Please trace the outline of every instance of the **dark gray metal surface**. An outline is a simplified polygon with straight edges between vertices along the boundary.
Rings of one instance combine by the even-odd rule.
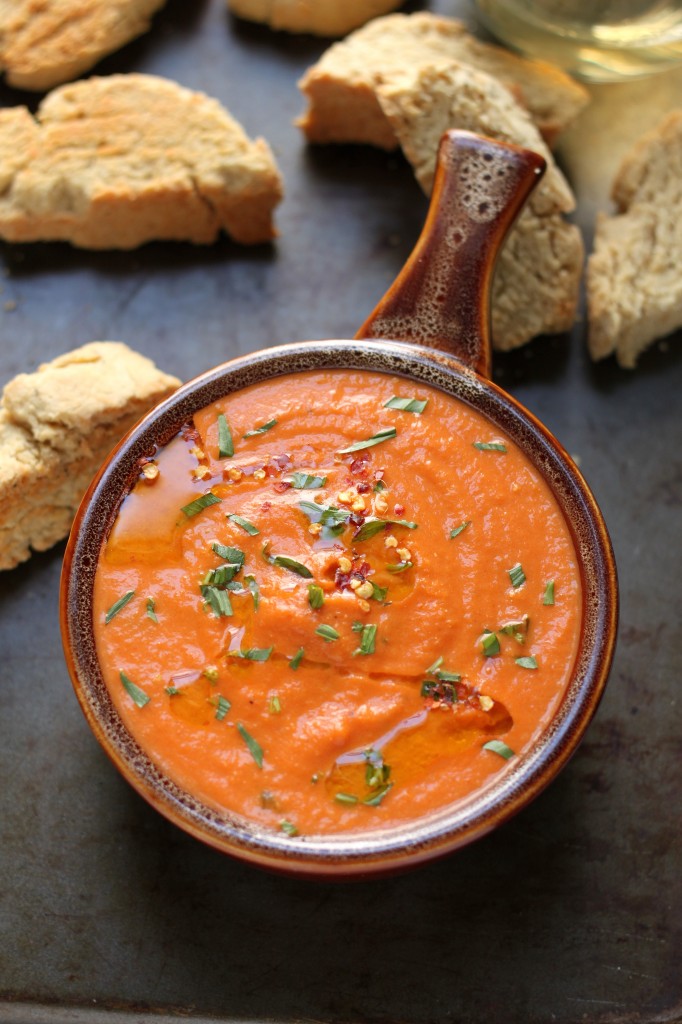
[[[682,1017],[682,929],[679,588],[682,575],[682,430],[679,411],[682,359],[679,336],[645,356],[635,374],[588,362],[580,324],[571,336],[539,341],[496,362],[495,377],[549,426],[580,461],[611,529],[621,576],[622,618],[619,650],[605,699],[574,761],[542,797],[499,832],[448,858],[399,878],[340,886],[278,878],[225,858],[180,832],[143,804],[112,768],[85,725],[63,664],[57,614],[61,546],[0,577],[0,1021],[40,1022],[88,1021],[94,1006],[130,1010],[133,1020],[146,1020],[148,1010],[239,1020],[469,1024],[681,1021]],[[132,254],[90,254],[59,245],[0,246],[5,271],[0,298],[0,381],[93,338],[123,339],[184,379],[241,352],[295,339],[351,336],[398,272],[418,233],[427,206],[402,158],[360,148],[308,150],[291,122],[303,106],[294,82],[325,44],[238,25],[227,16],[222,0],[170,0],[149,34],[97,68],[100,73],[137,70],[163,74],[220,98],[253,135],[264,134],[272,144],[286,178],[287,196],[277,218],[282,237],[274,247],[245,250],[224,241],[209,249],[154,245]],[[569,136],[561,154],[578,186],[587,241],[592,210],[604,202],[606,176],[624,146],[615,124],[646,127],[655,113],[682,99],[682,77],[596,91],[593,112]],[[442,1],[407,8],[468,14],[464,4]],[[5,105],[36,99],[3,88],[0,101]]]

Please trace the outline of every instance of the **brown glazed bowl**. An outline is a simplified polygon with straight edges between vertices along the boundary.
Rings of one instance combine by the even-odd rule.
[[[535,154],[454,131],[443,137],[432,203],[422,236],[398,279],[353,340],[302,342],[262,351],[231,361],[189,382],[144,418],[119,444],[89,488],[76,517],[64,561],[61,600],[62,629],[66,659],[78,699],[94,733],[122,775],[155,808],[174,823],[215,848],[258,865],[300,876],[341,878],[394,872],[457,849],[495,828],[526,805],[547,786],[573,754],[593,716],[605,686],[614,651],[617,614],[617,581],[612,549],[600,511],[574,463],[550,433],[527,411],[490,381],[489,298],[494,261],[508,229],[544,169],[544,161]],[[487,788],[411,823],[384,830],[328,836],[289,836],[264,829],[236,815],[216,813],[165,776],[131,737],[113,707],[99,667],[92,621],[93,588],[98,558],[124,497],[138,476],[140,460],[170,441],[194,413],[226,394],[274,376],[321,368],[361,368],[397,374],[439,388],[479,411],[517,443],[548,482],[572,532],[583,586],[583,626],[575,665],[564,697],[551,723],[528,752],[508,763]]]

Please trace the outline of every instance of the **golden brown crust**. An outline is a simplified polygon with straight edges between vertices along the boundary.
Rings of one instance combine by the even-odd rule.
[[[0,67],[4,69],[9,83],[18,88],[43,91],[75,78],[91,68],[102,58],[148,30],[152,15],[165,4],[166,0],[40,0],[0,0]]]
[[[342,41],[331,46],[317,63],[306,72],[299,84],[308,101],[308,109],[298,122],[310,142],[362,142],[388,149],[396,148],[396,139],[377,102],[376,87],[389,75],[444,59],[460,62],[499,78],[528,109],[545,139],[550,142],[573,120],[590,99],[587,91],[552,65],[519,57],[499,47],[476,40],[459,20],[424,13],[410,15],[395,14],[374,20]]]
[[[227,0],[229,9],[237,16],[253,21],[268,24],[272,29],[296,33],[307,33],[328,37],[341,36],[375,18],[399,7],[405,0]]]
[[[273,237],[272,212],[282,196],[282,181],[271,151],[263,140],[250,141],[241,127],[217,101],[155,76],[132,74],[90,79],[58,88],[42,100],[35,121],[24,107],[0,110],[0,164],[4,189],[0,195],[0,235],[9,241],[66,240],[79,247],[131,249],[153,239],[185,240],[204,245],[215,241],[222,230],[244,244],[264,243]]]
[[[574,195],[527,112],[515,100],[509,91],[490,75],[453,62],[442,62],[396,75],[378,87],[379,100],[425,192],[431,191],[439,142],[445,131],[456,127],[538,151],[547,160],[547,170],[508,237],[497,263],[493,287],[492,322],[493,346],[500,351],[518,347],[538,335],[569,330],[575,319],[584,254],[580,231],[561,216],[575,207]]]
[[[593,252],[587,264],[588,340],[590,354],[595,361],[615,353],[619,365],[633,369],[641,352],[655,340],[682,327],[682,178],[682,109],[668,115],[651,131],[638,140],[623,160],[614,181],[612,195],[620,213],[612,217],[600,214],[597,219]]]
[[[29,557],[32,550],[46,550],[68,534],[76,507],[96,470],[117,441],[152,406],[175,390],[181,382],[157,369],[152,361],[117,342],[93,342],[39,367],[35,373],[18,375],[4,387],[0,414],[0,569],[12,568]]]

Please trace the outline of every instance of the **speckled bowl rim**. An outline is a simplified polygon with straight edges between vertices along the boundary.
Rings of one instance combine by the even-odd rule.
[[[610,540],[598,506],[574,463],[548,430],[506,392],[442,352],[398,341],[335,340],[320,342],[299,342],[260,351],[227,362],[190,381],[141,420],[117,446],[89,488],[75,519],[64,561],[60,604],[64,650],[74,688],[87,720],[105,751],[130,784],[163,815],[210,846],[259,865],[298,875],[336,878],[392,872],[447,853],[489,832],[523,808],[547,786],[574,753],[598,705],[607,680],[615,647],[618,607],[616,568]],[[561,705],[549,725],[525,754],[509,761],[490,783],[469,797],[409,823],[393,828],[329,836],[286,836],[250,822],[238,815],[218,813],[176,785],[152,762],[129,733],[115,709],[98,665],[92,620],[92,599],[98,556],[112,526],[122,500],[139,474],[139,460],[170,440],[197,411],[232,392],[275,376],[328,368],[373,370],[411,378],[447,392],[479,411],[523,449],[551,487],[569,526],[580,565],[583,591],[583,628],[574,670]]]

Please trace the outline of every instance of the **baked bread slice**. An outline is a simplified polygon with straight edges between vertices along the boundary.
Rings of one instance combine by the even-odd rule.
[[[633,368],[640,353],[653,341],[682,327],[682,109],[669,114],[656,127],[641,138],[625,157],[613,182],[612,197],[619,211],[615,217],[598,214],[593,251],[587,263],[588,341],[590,354],[595,361],[614,353],[621,367]]]
[[[181,382],[157,369],[153,362],[119,342],[93,342],[39,367],[35,373],[21,374],[5,385],[0,406],[0,569],[10,569],[28,558],[32,551],[45,551],[68,534],[75,511],[93,475],[117,441],[147,410],[174,391]]]
[[[282,195],[282,181],[270,149],[264,140],[251,141],[230,114],[215,100],[156,76],[134,74],[92,78],[57,88],[42,101],[34,118],[25,106],[0,109],[0,237],[12,242],[62,240],[89,249],[131,249],[154,239],[212,243],[223,230],[240,243],[263,243],[273,238],[272,212]]]
[[[90,69],[101,59],[148,30],[152,15],[165,4],[166,0],[39,0],[0,0],[0,68],[4,70],[9,84],[17,88],[45,91],[79,76]]]
[[[371,19],[397,9],[405,0],[227,0],[229,9],[237,16],[253,21],[267,24],[273,29],[296,33],[306,33],[327,37],[341,36],[362,25]]]
[[[497,46],[480,42],[468,33],[461,21],[425,13],[410,15],[395,14],[374,20],[325,52],[320,60],[306,72],[299,84],[308,101],[308,109],[298,122],[309,141],[318,143],[341,142],[366,143],[390,150],[397,146],[395,135],[377,99],[376,88],[389,75],[444,59],[460,62],[499,78],[528,109],[545,139],[550,142],[573,120],[590,99],[587,91],[562,72],[548,64],[519,57]]]
[[[519,105],[508,90],[490,75],[459,64],[443,62],[398,74],[377,87],[378,100],[425,192],[431,192],[439,142],[446,129],[463,129],[539,152],[547,162],[547,170],[510,232],[497,263],[492,292],[492,343],[497,350],[511,350],[542,334],[569,331],[575,319],[583,261],[583,246],[580,230],[562,217],[575,207],[574,195],[526,110]]]

